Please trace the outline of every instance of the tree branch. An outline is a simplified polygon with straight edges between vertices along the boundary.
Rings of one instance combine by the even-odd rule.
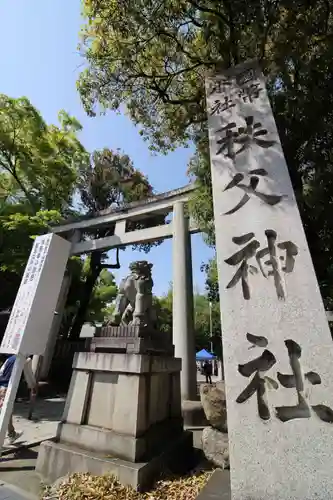
[[[12,160],[11,159],[7,152],[3,151],[1,151],[1,152],[7,161],[8,163],[7,165],[2,162],[0,162],[0,164],[3,168],[5,170],[12,176],[25,196],[26,196],[27,200],[30,204],[35,213],[36,211],[36,205],[33,199],[34,198],[30,196],[30,194],[25,187],[23,183],[19,177],[16,171],[16,168],[13,168]],[[16,161],[15,159],[15,163],[16,165]]]
[[[190,20],[191,23],[195,26],[201,29],[204,27],[204,24],[198,23],[200,22],[196,19],[190,14],[188,14],[188,16]]]
[[[198,10],[202,12],[211,14],[219,18],[226,24],[230,27],[230,24],[228,18],[218,11],[217,10],[206,7],[200,6],[196,1],[192,0],[188,0],[190,4]]]
[[[269,34],[269,32],[274,23],[274,15],[278,6],[279,2],[279,0],[275,0],[269,10],[267,17],[268,17],[264,32],[263,38],[261,44],[260,56],[259,60],[261,61],[265,58],[266,52],[266,47],[267,41]]]
[[[143,72],[141,72],[135,75],[130,75],[126,76],[126,79],[117,78],[114,74],[109,76],[108,79],[99,85],[99,91],[108,86],[112,80],[117,84],[129,88],[131,85],[131,89],[133,92],[132,84],[129,84],[129,80],[134,80],[138,78],[144,78],[148,80],[160,79],[169,80],[168,84],[164,89],[158,86],[157,82],[153,82],[148,86],[151,90],[157,93],[164,103],[171,104],[171,105],[188,104],[196,103],[200,97],[201,91],[195,96],[191,98],[177,99],[172,99],[167,95],[167,91],[173,79],[178,76],[187,72],[193,71],[195,69],[204,65],[207,67],[216,63],[207,63],[199,62],[199,63],[184,69],[178,71],[173,74],[165,75],[161,76],[155,75],[148,75]]]
[[[191,60],[194,61],[198,61],[198,58],[193,56],[190,52],[186,51],[180,42],[175,35],[172,34],[167,32],[164,30],[158,30],[156,34],[158,35],[167,37],[174,41],[179,49]]]
[[[114,264],[101,264],[101,269],[120,269],[119,254],[119,248],[116,248],[116,263]]]
[[[236,27],[233,18],[233,12],[231,4],[229,0],[225,0],[226,7],[228,11],[228,18],[229,18],[227,23],[230,29],[229,39],[230,45],[230,53],[232,57],[234,65],[236,65],[240,62],[239,51],[237,33]]]

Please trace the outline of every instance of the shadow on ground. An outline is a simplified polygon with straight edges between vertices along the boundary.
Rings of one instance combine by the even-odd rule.
[[[25,448],[14,452],[10,455],[2,457],[0,464],[0,473],[20,471],[33,471],[35,467],[35,462],[39,453],[34,449]],[[28,462],[25,464],[21,463],[23,462]]]
[[[35,471],[35,466],[38,453],[38,447],[18,450],[10,454],[0,458],[0,481],[4,481],[6,483],[11,484],[29,493],[32,493],[38,496],[41,489],[41,481]]]
[[[61,420],[65,404],[65,397],[55,397],[57,398],[37,399],[33,409],[33,416],[32,420],[37,422],[42,420],[53,421],[59,421]],[[27,419],[28,417],[31,406],[29,401],[25,400],[20,400],[15,403],[14,411],[14,415]]]

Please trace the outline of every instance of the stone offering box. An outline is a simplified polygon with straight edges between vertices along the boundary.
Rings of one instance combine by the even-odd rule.
[[[186,469],[193,452],[192,433],[184,432],[181,412],[180,381],[181,360],[169,355],[161,355],[95,352],[85,353],[75,353],[73,364],[73,372],[62,421],[59,425],[55,442],[47,441],[41,444],[36,469],[47,482],[51,482],[70,473],[88,471],[93,474],[111,473],[118,477],[119,481],[140,490],[146,489],[167,470]]]

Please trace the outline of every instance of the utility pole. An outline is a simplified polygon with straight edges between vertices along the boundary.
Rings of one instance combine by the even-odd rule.
[[[209,308],[210,326],[210,350],[212,354],[213,352],[213,345],[212,338],[213,334],[212,321],[212,303],[213,302],[209,301]]]

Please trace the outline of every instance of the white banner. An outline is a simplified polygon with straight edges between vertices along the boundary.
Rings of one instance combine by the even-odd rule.
[[[71,243],[54,234],[50,233],[36,238],[26,267],[0,348],[0,352],[15,354],[19,353],[28,354],[43,354],[51,325],[63,277],[70,251]]]

